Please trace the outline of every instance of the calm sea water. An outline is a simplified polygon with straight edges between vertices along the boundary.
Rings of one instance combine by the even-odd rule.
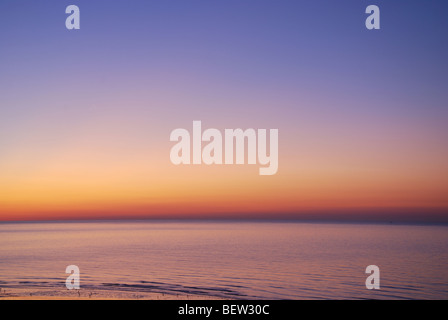
[[[396,225],[236,222],[159,222],[136,221],[130,222],[36,223],[0,223],[0,286],[4,288],[26,288],[65,289],[65,267],[74,264],[81,269],[81,288],[109,290],[112,294],[122,292],[161,292],[169,294],[199,294],[238,299],[415,299],[448,299],[448,226],[418,226]],[[367,290],[365,268],[369,265],[378,265],[381,272],[381,290]]]

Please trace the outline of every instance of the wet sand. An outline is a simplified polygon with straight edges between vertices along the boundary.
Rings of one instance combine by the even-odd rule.
[[[211,296],[199,295],[176,294],[156,293],[158,292],[148,293],[140,293],[119,291],[103,290],[68,290],[24,289],[11,289],[2,289],[0,293],[0,300],[223,300],[223,298]]]

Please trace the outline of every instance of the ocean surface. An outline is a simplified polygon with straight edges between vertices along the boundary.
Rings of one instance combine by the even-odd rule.
[[[156,292],[166,294],[193,294],[235,299],[448,299],[448,226],[302,223],[292,222],[185,222],[122,221],[118,222],[0,223],[0,287],[7,290],[28,289],[65,290],[66,269],[67,265],[76,265],[80,268],[81,290],[108,290],[112,296],[125,292],[137,293]],[[377,265],[380,269],[380,290],[367,290],[365,284],[367,276],[365,270],[368,265]]]

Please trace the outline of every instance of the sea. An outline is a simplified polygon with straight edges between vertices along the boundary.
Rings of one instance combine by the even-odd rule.
[[[320,223],[288,221],[145,221],[26,222],[0,223],[0,288],[7,291],[24,290],[49,292],[66,290],[67,266],[74,265],[79,268],[81,290],[108,292],[111,298],[129,294],[159,293],[169,295],[196,295],[224,299],[394,299],[448,299],[448,225],[415,225],[352,223]],[[366,268],[372,265],[379,267],[379,289],[368,289]]]

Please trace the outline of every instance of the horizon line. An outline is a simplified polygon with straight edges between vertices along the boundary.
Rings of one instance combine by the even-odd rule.
[[[208,217],[204,218],[192,217],[187,218],[185,217],[157,217],[111,218],[100,218],[96,217],[91,219],[81,218],[49,219],[19,220],[0,220],[0,224],[40,223],[91,223],[136,222],[204,222],[220,222],[224,223],[228,222],[239,223],[261,223],[265,222],[276,223],[301,223],[346,224],[369,224],[392,225],[431,225],[448,226],[448,219],[444,220],[392,219],[352,219],[306,218],[270,218],[266,217],[254,218],[243,217],[239,218],[235,217]]]

